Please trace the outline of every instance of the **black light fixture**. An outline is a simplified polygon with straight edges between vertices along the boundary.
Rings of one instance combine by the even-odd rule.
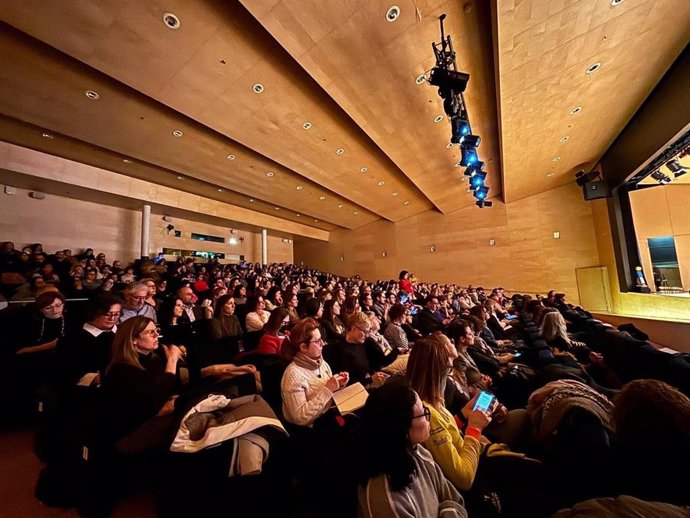
[[[688,169],[681,164],[678,159],[673,159],[666,163],[666,167],[673,173],[675,178],[677,178],[687,173]]]
[[[479,161],[469,166],[468,166],[464,173],[465,176],[470,177],[471,177],[480,172],[481,172],[484,166],[484,162],[480,161]]]
[[[654,171],[651,175],[652,178],[658,181],[660,185],[665,185],[671,182],[671,178],[664,174],[658,170]]]
[[[167,228],[168,233],[170,233],[175,228],[174,225],[170,224],[168,224],[166,228]]]
[[[585,174],[584,170],[581,170],[576,173],[576,181],[577,185],[581,187],[595,179],[600,176],[600,172],[595,170]]]
[[[452,91],[460,93],[464,92],[467,86],[470,76],[469,74],[455,70],[453,70],[436,66],[432,70],[429,82],[433,85],[439,87],[439,90]]]

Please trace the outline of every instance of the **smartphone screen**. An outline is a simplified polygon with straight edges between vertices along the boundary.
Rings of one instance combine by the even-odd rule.
[[[513,357],[515,358],[519,358],[520,357],[522,353],[521,352],[518,352],[514,353]]]
[[[473,408],[474,410],[478,409],[483,411],[488,412],[492,404],[494,399],[494,395],[484,391],[482,391],[479,396]]]

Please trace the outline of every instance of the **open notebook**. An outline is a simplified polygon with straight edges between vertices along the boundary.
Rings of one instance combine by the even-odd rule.
[[[368,397],[368,393],[361,383],[355,383],[337,391],[333,396],[334,401],[340,413],[343,415],[351,413],[363,407],[365,404]]]

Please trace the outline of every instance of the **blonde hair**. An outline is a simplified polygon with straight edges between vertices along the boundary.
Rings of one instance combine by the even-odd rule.
[[[141,316],[136,316],[128,319],[118,327],[113,343],[111,351],[111,360],[106,370],[106,375],[114,364],[118,363],[131,365],[143,370],[144,369],[139,360],[138,354],[134,346],[134,339],[140,335],[153,320],[149,318]]]
[[[541,325],[540,334],[546,341],[551,341],[557,338],[560,338],[564,340],[568,343],[570,343],[570,339],[568,338],[566,324],[564,318],[558,311],[554,311],[545,314]]]
[[[371,321],[369,317],[361,311],[357,311],[349,316],[347,320],[347,326],[349,330],[355,327],[366,326],[367,328],[371,327]]]
[[[406,380],[419,395],[422,401],[439,409],[444,405],[443,382],[444,378],[447,374],[450,363],[450,358],[446,344],[435,336],[429,336],[416,341],[409,356],[408,364],[406,372]]]

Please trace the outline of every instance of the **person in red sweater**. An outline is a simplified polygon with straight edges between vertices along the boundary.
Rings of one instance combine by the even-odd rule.
[[[279,355],[283,341],[288,333],[285,330],[286,326],[289,325],[289,314],[287,309],[283,307],[278,307],[272,311],[265,327],[265,331],[261,338],[256,352],[262,354]]]
[[[412,284],[409,278],[409,272],[404,270],[399,273],[399,286],[400,290],[409,293],[412,297],[414,294],[414,289]]]

